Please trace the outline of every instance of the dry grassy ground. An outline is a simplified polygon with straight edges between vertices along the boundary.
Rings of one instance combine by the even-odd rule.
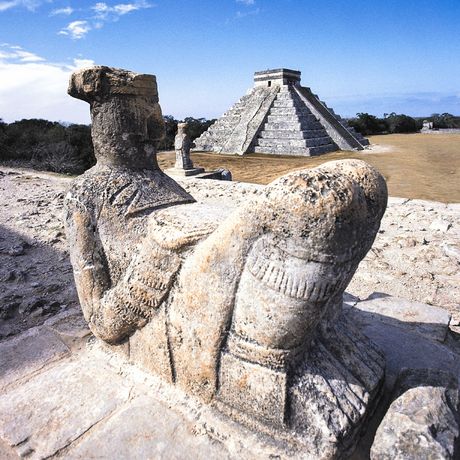
[[[330,160],[349,158],[363,159],[377,168],[386,178],[391,196],[450,202],[460,202],[460,134],[402,134],[369,137],[373,148],[360,152],[334,152],[316,157],[295,157],[253,154],[242,156],[236,156],[206,153],[193,153],[192,158],[194,164],[210,169],[221,167],[231,170],[234,180],[262,184],[266,184],[289,171],[313,167]],[[174,160],[174,152],[163,152],[158,155],[161,168],[172,167]]]

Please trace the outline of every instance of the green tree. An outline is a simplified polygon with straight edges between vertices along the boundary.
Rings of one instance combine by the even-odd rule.
[[[389,114],[384,118],[388,128],[388,132],[393,133],[411,133],[416,132],[420,129],[418,124],[416,120],[409,116],[402,114],[397,114],[393,112]]]
[[[0,117],[0,159],[6,158],[8,156],[6,152],[7,147],[6,146],[6,130],[7,124]]]
[[[435,113],[436,114],[432,114],[428,121],[433,121],[433,127],[437,129],[451,129],[460,128],[460,118],[448,113],[439,114]]]
[[[189,136],[192,141],[199,137],[202,133],[208,129],[210,125],[216,121],[214,119],[210,120],[203,118],[196,119],[192,117],[187,117],[182,121],[188,124],[187,131]]]
[[[348,119],[348,124],[359,132],[364,135],[376,134],[384,132],[387,130],[387,127],[384,120],[381,119],[367,113],[357,113],[356,118]]]
[[[170,150],[174,149],[174,139],[177,132],[177,126],[178,122],[173,116],[169,115],[163,116],[165,124],[165,136],[159,147],[162,150]]]
[[[217,120],[213,119],[209,120],[202,118],[197,119],[192,117],[187,117],[183,120],[176,120],[172,115],[165,115],[164,118],[166,132],[165,137],[161,143],[159,148],[162,150],[170,150],[174,149],[174,139],[177,132],[177,124],[180,122],[184,122],[188,124],[187,133],[192,141],[198,137],[212,125]]]
[[[38,169],[42,169],[73,174],[78,174],[83,172],[95,163],[93,148],[91,140],[90,127],[85,125],[73,125],[65,126],[60,123],[37,119],[24,119],[7,125],[5,124],[0,128],[3,132],[2,138],[1,159],[25,162]]]

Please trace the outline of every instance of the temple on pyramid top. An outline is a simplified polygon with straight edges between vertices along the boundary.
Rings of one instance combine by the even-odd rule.
[[[301,72],[293,70],[282,68],[284,69],[277,69],[261,71],[255,72],[254,79],[255,87],[265,87],[289,85],[300,85],[300,80]]]
[[[338,150],[362,150],[370,142],[351,127],[338,115],[306,87],[301,86],[301,71],[282,68],[255,72],[254,77],[254,86],[203,134],[195,142],[195,151],[205,151],[229,154],[263,153],[270,154],[311,156]]]

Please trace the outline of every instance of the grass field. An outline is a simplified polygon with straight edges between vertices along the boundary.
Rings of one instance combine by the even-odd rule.
[[[208,170],[223,167],[231,170],[234,180],[263,184],[267,184],[276,178],[290,171],[313,167],[330,160],[353,158],[363,159],[378,169],[386,178],[391,196],[395,196],[449,202],[460,202],[460,134],[398,134],[392,135],[373,136],[369,138],[373,147],[370,151],[353,152],[339,151],[315,157],[296,157],[254,154],[239,156],[204,153],[192,153],[192,159],[195,165],[204,167]],[[158,155],[160,166],[164,169],[172,166],[174,162],[174,152],[163,152]]]

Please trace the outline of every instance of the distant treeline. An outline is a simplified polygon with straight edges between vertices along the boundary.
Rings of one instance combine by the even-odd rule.
[[[27,164],[37,169],[74,174],[78,174],[83,172],[95,163],[90,131],[90,126],[74,124],[69,125],[38,119],[23,120],[7,124],[0,119],[0,160],[11,160]]]
[[[91,129],[90,125],[70,124],[65,124],[58,122],[52,122],[40,119],[25,119],[8,124],[0,120],[0,161],[8,160],[28,165],[37,169],[72,174],[80,174],[95,164],[95,160],[91,136]],[[180,121],[171,116],[165,116],[166,136],[157,148],[161,150],[169,150],[174,148],[174,138],[177,131],[177,122],[188,122],[188,134],[192,140],[201,135],[215,120],[197,119],[190,117]]]
[[[402,114],[393,113],[385,114],[383,118],[379,118],[373,115],[366,113],[359,113],[353,118],[347,119],[348,124],[364,135],[391,133],[411,133],[416,132],[422,129],[423,121],[426,120],[432,122],[434,129],[460,128],[460,117],[452,115],[448,113],[438,114],[433,114],[429,117],[415,118]]]
[[[26,119],[8,124],[0,120],[0,161],[15,161],[39,169],[63,173],[80,174],[95,164],[95,160],[91,138],[91,126],[76,124],[67,124],[39,119]],[[358,113],[356,117],[347,120],[349,124],[364,135],[388,133],[409,133],[418,131],[422,128],[423,120],[432,121],[434,129],[453,128],[460,128],[460,117],[446,113],[442,114],[435,114],[425,118],[413,118],[407,115],[392,113],[386,114],[381,118],[365,113]],[[174,138],[177,131],[178,122],[188,122],[188,133],[192,141],[200,136],[215,120],[199,119],[188,117],[183,120],[177,120],[172,116],[164,116],[166,132],[165,138],[159,143],[158,150],[170,150],[174,148]]]
[[[160,150],[170,150],[174,149],[174,139],[177,132],[177,124],[181,122],[187,123],[187,133],[192,141],[196,139],[216,121],[215,119],[208,120],[204,118],[196,119],[192,117],[187,117],[183,120],[176,120],[173,116],[168,115],[164,116],[166,134],[164,140],[160,144],[158,148]]]

